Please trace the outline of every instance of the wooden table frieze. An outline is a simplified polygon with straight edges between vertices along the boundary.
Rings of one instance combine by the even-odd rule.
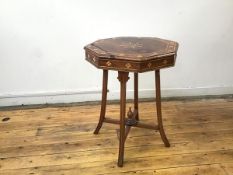
[[[169,147],[170,145],[163,128],[161,105],[161,98],[160,75],[160,69],[174,66],[175,65],[178,43],[173,41],[150,37],[118,37],[112,38],[98,40],[84,47],[85,51],[86,60],[98,68],[103,70],[102,98],[100,115],[98,124],[93,134],[98,134],[104,122],[116,124],[120,125],[119,132],[119,143],[118,166],[122,168],[124,157],[124,144],[131,127],[137,127],[156,130],[160,131],[161,138],[165,146]],[[147,72],[150,71],[155,71],[155,86],[157,117],[157,125],[153,125],[140,122],[139,118],[138,99],[138,73]],[[118,79],[120,83],[120,120],[117,120],[105,117],[107,96],[108,76],[108,70],[114,70],[118,71]],[[127,113],[127,119],[126,116],[126,88],[129,77],[129,72],[134,72],[134,111],[130,108]]]

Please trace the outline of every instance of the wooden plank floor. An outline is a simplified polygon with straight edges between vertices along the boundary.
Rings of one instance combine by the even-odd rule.
[[[162,175],[233,175],[233,99],[207,99],[209,100],[177,101],[171,101],[163,102],[162,106],[165,130],[172,146],[169,148],[164,147],[158,132],[137,128],[132,129],[126,141],[125,158],[125,163],[123,168],[117,168],[118,141],[116,131],[118,125],[104,124],[99,135],[93,135],[92,133],[97,123],[100,109],[99,105],[78,106],[68,107],[50,107],[38,109],[4,110],[0,111],[0,175],[85,175],[108,174],[112,175],[123,174]],[[141,120],[150,123],[155,123],[155,102],[144,102],[139,105],[140,116]],[[119,118],[119,106],[115,104],[107,105],[107,115],[115,118]],[[127,107],[133,105],[127,103]]]

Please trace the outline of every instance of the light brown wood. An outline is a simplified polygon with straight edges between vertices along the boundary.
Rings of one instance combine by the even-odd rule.
[[[226,163],[222,164],[222,168],[226,171],[227,175],[233,175],[233,163],[232,162],[230,163]]]
[[[219,164],[214,164],[212,165],[204,165],[198,166],[182,167],[178,167],[166,169],[153,170],[137,171],[133,171],[125,173],[114,173],[111,175],[124,175],[122,174],[133,175],[137,174],[144,175],[181,175],[221,175],[226,173],[224,171]]]
[[[50,108],[23,110],[0,111],[0,175],[29,174],[51,175],[60,174],[68,175],[97,174],[127,174],[162,175],[191,175],[195,174],[214,175],[233,175],[233,100],[217,99],[215,100],[179,101],[164,102],[162,107],[164,124],[171,146],[169,149],[165,148],[160,138],[159,134],[154,134],[154,131],[137,128],[132,128],[133,132],[129,133],[128,138],[125,144],[125,164],[124,168],[118,168],[115,163],[117,157],[118,143],[116,131],[120,126],[105,123],[98,136],[91,134],[96,125],[99,114],[100,105],[92,106],[80,106],[61,108]],[[147,122],[154,122],[155,104],[151,102],[139,103],[141,111],[140,120],[144,120]],[[118,119],[119,117],[119,109],[118,105],[109,105],[106,115]],[[10,120],[3,122],[4,117],[9,117]],[[89,119],[85,123],[85,117]],[[134,104],[127,104],[128,107]]]

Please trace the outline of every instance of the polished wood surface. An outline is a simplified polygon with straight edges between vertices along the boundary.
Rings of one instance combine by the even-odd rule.
[[[154,59],[169,55],[175,55],[177,51],[178,46],[178,42],[158,38],[152,37],[117,37],[115,38],[111,38],[98,40],[86,46],[85,45],[85,50],[95,52],[98,57],[115,59],[130,60],[141,61]]]
[[[98,122],[97,120],[101,106],[99,105],[93,105],[66,107],[59,107],[35,109],[0,111],[0,175],[28,175],[32,174],[37,175],[101,175],[105,174],[114,175],[128,174],[157,175],[229,175],[233,174],[233,99],[200,99],[202,100],[164,101],[162,107],[164,125],[170,140],[171,146],[169,149],[165,148],[159,135],[152,130],[137,128],[132,128],[125,144],[125,163],[123,168],[116,167],[116,160],[119,145],[116,133],[120,126],[106,123],[103,126],[99,135],[94,135],[93,132]],[[139,102],[140,115],[140,119],[146,123],[154,123],[156,110],[155,106],[155,102]],[[119,120],[119,104],[112,104],[107,107],[106,118],[109,116],[116,120]],[[129,106],[133,106],[133,102],[125,104],[127,110]]]
[[[144,37],[119,37],[115,38],[111,38],[99,40],[88,45],[84,47],[85,50],[86,60],[97,67],[103,69],[123,71],[130,72],[143,72],[174,66],[178,47],[178,43],[173,41],[156,38]]]

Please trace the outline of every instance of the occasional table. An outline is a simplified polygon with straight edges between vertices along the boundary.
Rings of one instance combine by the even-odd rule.
[[[170,144],[164,132],[163,125],[161,107],[160,73],[160,69],[174,66],[176,58],[178,46],[178,43],[173,41],[150,37],[118,37],[112,38],[98,40],[84,47],[86,59],[88,61],[96,67],[103,70],[103,77],[102,98],[99,122],[93,134],[98,134],[103,122],[116,124],[120,125],[119,134],[119,143],[118,166],[123,167],[124,151],[124,144],[131,127],[136,127],[150,129],[159,131],[162,139],[166,147],[170,147]],[[156,97],[157,121],[158,125],[154,125],[143,123],[139,120],[138,97],[138,73],[147,72],[150,71],[155,71]],[[113,119],[105,117],[106,109],[108,74],[108,70],[113,70],[118,71],[118,79],[120,82],[120,120]],[[129,72],[134,72],[134,111],[130,107],[126,115],[126,85],[129,78]]]

